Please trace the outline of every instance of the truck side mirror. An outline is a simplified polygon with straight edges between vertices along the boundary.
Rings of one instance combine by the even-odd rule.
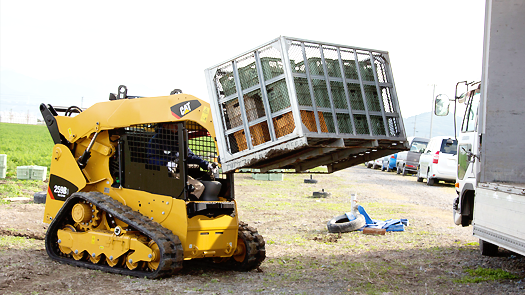
[[[443,94],[439,94],[441,95],[436,96],[435,101],[434,113],[438,116],[447,116],[449,112],[450,102],[447,96]]]

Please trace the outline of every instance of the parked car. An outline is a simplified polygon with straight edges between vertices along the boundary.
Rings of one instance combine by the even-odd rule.
[[[420,156],[417,177],[417,181],[420,182],[427,178],[427,185],[433,185],[441,180],[447,182],[455,182],[456,178],[457,162],[457,140],[444,136],[438,136],[431,139],[427,146],[424,153]]]
[[[397,174],[401,173],[405,176],[409,173],[417,173],[417,168],[419,161],[420,155],[424,152],[427,145],[430,139],[417,137],[412,137],[408,139],[411,140],[411,143],[409,151],[399,152],[397,156],[396,165]]]
[[[393,171],[396,167],[397,153],[392,155],[384,157],[383,160],[382,171],[386,171],[385,170],[388,172]]]
[[[378,169],[382,167],[382,158],[380,158],[372,161],[368,161],[364,163],[367,168],[369,168]]]

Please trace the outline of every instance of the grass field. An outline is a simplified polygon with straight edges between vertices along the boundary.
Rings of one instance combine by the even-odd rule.
[[[48,174],[50,169],[52,148],[54,144],[47,128],[45,125],[32,125],[5,123],[0,123],[0,154],[7,154],[7,177],[16,177],[16,166],[28,166],[33,165],[44,166],[48,168]]]

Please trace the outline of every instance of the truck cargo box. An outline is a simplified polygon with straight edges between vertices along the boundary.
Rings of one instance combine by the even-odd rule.
[[[406,138],[389,61],[388,52],[285,37],[280,37],[205,71],[223,171],[230,171],[241,168],[256,168],[263,172],[273,169],[293,169],[299,173],[318,166],[326,165],[329,173],[407,149]]]

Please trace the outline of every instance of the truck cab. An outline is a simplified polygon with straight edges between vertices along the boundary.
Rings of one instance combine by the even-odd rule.
[[[458,102],[462,103],[466,106],[459,135],[457,139],[458,153],[456,181],[456,191],[458,195],[453,204],[453,211],[454,221],[456,225],[467,226],[471,224],[473,216],[473,209],[476,181],[476,170],[477,163],[474,155],[479,155],[479,146],[477,142],[478,138],[478,119],[480,99],[480,81],[470,85],[475,89],[470,90],[459,96]]]

